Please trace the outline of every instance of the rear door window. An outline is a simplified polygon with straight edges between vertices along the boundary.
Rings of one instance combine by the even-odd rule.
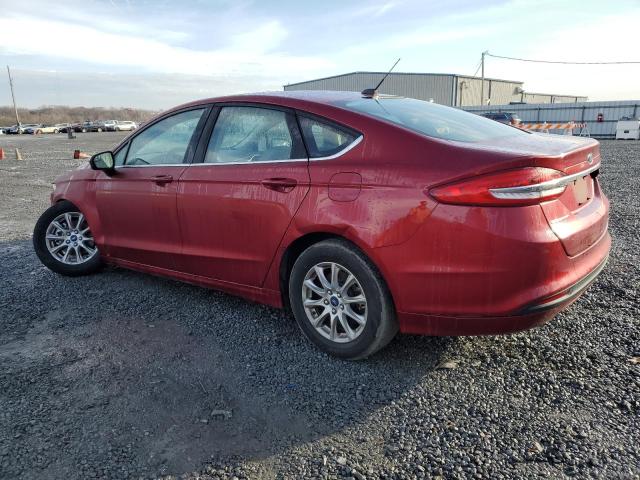
[[[280,110],[248,106],[223,106],[220,111],[209,142],[204,162],[216,164],[283,161],[298,159],[307,159],[295,121],[293,114]]]

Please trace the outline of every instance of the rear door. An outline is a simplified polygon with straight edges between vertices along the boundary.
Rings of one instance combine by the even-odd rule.
[[[201,107],[175,113],[159,120],[136,135],[116,155],[116,173],[110,177],[101,172],[96,179],[96,201],[105,235],[105,247],[108,255],[122,260],[169,269],[177,269],[176,260],[181,248],[181,240],[177,215],[176,196],[178,181],[193,156],[200,132],[206,119],[207,109]]]
[[[218,280],[253,286],[261,286],[283,235],[309,189],[308,159],[293,112],[275,107],[258,105],[222,105],[204,133],[199,151],[201,163],[190,165],[181,177],[178,195],[178,209],[183,241],[181,268],[185,272]]]

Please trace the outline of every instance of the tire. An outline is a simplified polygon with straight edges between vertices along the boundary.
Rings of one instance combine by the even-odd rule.
[[[97,132],[100,133],[103,131],[102,128],[97,128]]]
[[[366,358],[388,344],[399,330],[392,299],[386,284],[377,269],[359,249],[349,242],[339,239],[332,239],[317,243],[309,247],[296,259],[289,277],[289,298],[291,307],[298,325],[306,337],[322,350],[330,354],[344,359],[355,360]],[[325,277],[331,290],[320,287],[322,283],[315,267],[319,267],[325,273]],[[330,281],[335,264],[337,282]],[[346,285],[348,276],[352,274],[355,280]],[[305,299],[314,305],[306,308],[304,304]],[[316,288],[308,288],[308,281],[312,282]],[[356,302],[364,297],[365,302]],[[311,321],[319,323],[314,326]],[[361,318],[356,322],[355,317]]]
[[[90,230],[86,220],[77,207],[68,201],[62,201],[50,207],[41,215],[35,226],[33,236],[33,246],[38,257],[45,266],[56,273],[67,276],[77,276],[90,274],[96,272],[102,265],[100,253],[93,242]],[[53,237],[60,236],[60,241],[56,238],[49,240],[46,236]],[[54,219],[61,228],[54,226]]]
[[[53,133],[55,134],[59,133],[59,130],[58,129],[54,129]]]

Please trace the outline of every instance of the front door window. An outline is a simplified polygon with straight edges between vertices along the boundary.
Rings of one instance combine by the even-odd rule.
[[[192,137],[205,109],[197,109],[179,113],[154,124],[132,139],[125,163],[126,166],[169,165],[181,164],[185,160]]]

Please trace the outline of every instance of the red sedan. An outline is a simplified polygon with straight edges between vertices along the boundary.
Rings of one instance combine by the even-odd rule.
[[[452,108],[411,99],[340,92],[283,92],[209,99],[183,105],[161,115],[130,135],[112,151],[95,155],[88,164],[57,179],[51,206],[36,224],[33,240],[38,257],[53,271],[66,275],[87,275],[107,263],[211,287],[277,307],[290,308],[304,334],[324,351],[346,358],[364,358],[386,345],[398,331],[432,335],[470,335],[514,332],[543,323],[577,299],[605,265],[609,250],[608,202],[599,185],[600,154],[597,140],[533,134]]]

